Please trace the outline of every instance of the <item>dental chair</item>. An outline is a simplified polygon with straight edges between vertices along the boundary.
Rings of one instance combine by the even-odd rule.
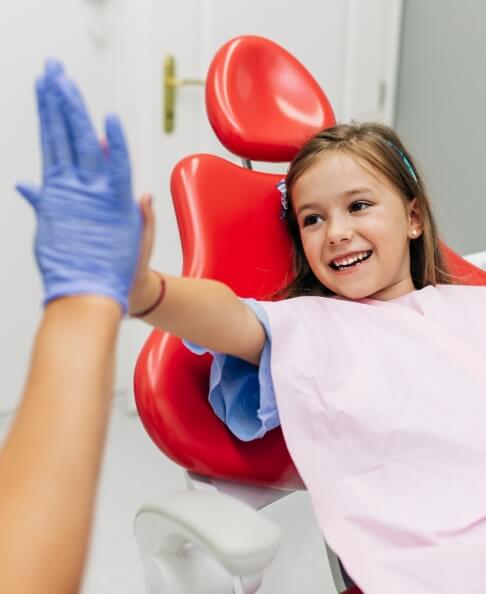
[[[304,486],[288,454],[280,428],[272,430],[262,438],[248,443],[238,440],[216,416],[208,403],[210,355],[195,356],[177,338],[155,329],[144,346],[136,366],[134,384],[138,412],[147,432],[161,451],[187,471],[188,492],[142,506],[135,518],[135,533],[145,570],[147,594],[251,594],[259,590],[264,570],[274,557],[280,542],[280,529],[257,510]],[[275,186],[283,175],[252,170],[253,161],[288,163],[306,139],[335,121],[330,103],[314,79],[294,57],[273,42],[252,35],[233,39],[219,50],[210,66],[206,83],[206,104],[209,121],[222,144],[242,161],[242,166],[213,155],[199,154],[186,157],[176,165],[171,178],[171,190],[181,238],[184,276],[213,278],[228,284],[239,296],[266,299],[291,279],[291,245],[280,216],[280,196]],[[486,273],[442,245],[449,269],[464,284],[486,284]],[[360,594],[330,549],[326,549],[337,592]]]

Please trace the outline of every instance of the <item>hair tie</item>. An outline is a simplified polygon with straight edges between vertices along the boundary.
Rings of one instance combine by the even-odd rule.
[[[406,156],[402,150],[393,143],[391,141],[387,141],[387,145],[388,144],[398,153],[402,160],[405,164],[410,174],[416,183],[417,181],[418,183],[418,179],[414,169],[411,164],[409,160]]]
[[[289,206],[288,203],[288,192],[286,184],[285,178],[281,179],[276,186],[279,191],[281,195],[281,202],[280,219],[284,220],[287,218]]]

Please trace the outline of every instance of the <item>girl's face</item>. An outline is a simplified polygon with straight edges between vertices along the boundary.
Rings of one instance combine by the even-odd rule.
[[[351,299],[371,298],[381,300],[387,300],[399,297],[414,290],[410,269],[409,240],[417,237],[423,232],[415,208],[415,200],[405,201],[384,176],[369,165],[340,152],[334,152],[318,158],[296,181],[292,190],[292,200],[298,223],[305,255],[312,271],[322,284],[338,295]]]

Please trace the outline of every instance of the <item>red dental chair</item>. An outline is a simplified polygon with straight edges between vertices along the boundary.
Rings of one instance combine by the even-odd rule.
[[[250,593],[258,591],[264,569],[271,560],[280,542],[278,529],[247,506],[226,495],[231,493],[257,509],[293,490],[304,488],[286,449],[281,431],[277,428],[255,442],[243,442],[234,437],[213,412],[208,402],[210,356],[194,356],[174,337],[157,330],[150,335],[138,359],[135,374],[135,394],[140,417],[151,438],[166,455],[189,472],[193,490],[166,501],[146,504],[137,514],[135,531],[146,572],[147,591],[168,594],[213,594]],[[243,167],[211,155],[193,155],[181,160],[172,173],[171,190],[181,237],[185,276],[213,278],[225,282],[240,296],[264,299],[286,284],[291,275],[291,245],[280,217],[280,197],[275,185],[283,176],[250,170],[251,161],[289,162],[303,142],[315,133],[334,124],[333,111],[322,89],[300,63],[281,47],[260,37],[246,36],[231,40],[217,53],[209,69],[206,85],[207,114],[215,133],[225,147],[243,160]],[[486,284],[486,273],[443,246],[450,273],[460,277],[463,284]],[[359,593],[332,552],[328,552],[337,592]],[[224,495],[213,492],[209,485],[216,486]]]

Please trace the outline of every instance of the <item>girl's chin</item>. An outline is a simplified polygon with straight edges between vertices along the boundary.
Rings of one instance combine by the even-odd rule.
[[[356,301],[369,298],[373,298],[371,294],[367,292],[357,292],[353,293],[347,292],[346,293],[342,293],[337,295],[347,299]]]
[[[364,287],[355,287],[347,286],[347,287],[332,285],[330,283],[326,285],[330,290],[334,292],[336,296],[344,298],[353,300],[357,300],[369,298],[374,298],[373,295],[377,292],[377,288],[372,289]]]

